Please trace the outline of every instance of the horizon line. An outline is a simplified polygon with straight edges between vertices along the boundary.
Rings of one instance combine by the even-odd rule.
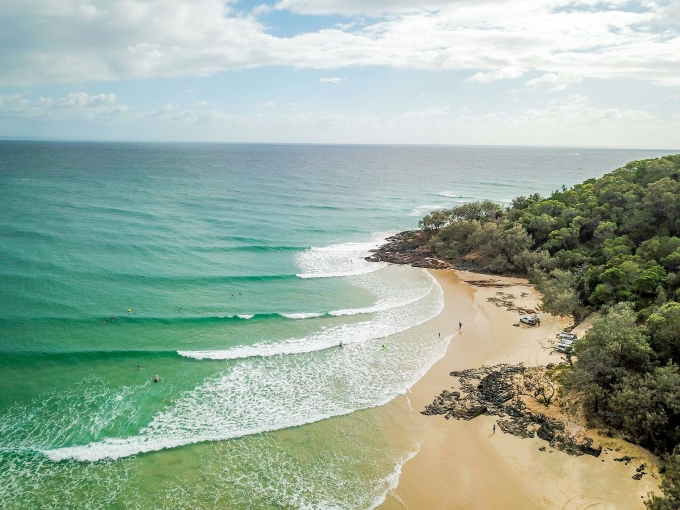
[[[676,147],[623,146],[585,145],[561,145],[539,144],[476,144],[472,143],[464,144],[448,143],[375,143],[345,142],[302,142],[222,141],[169,140],[145,140],[123,139],[92,139],[16,136],[0,136],[0,142],[40,142],[63,143],[119,143],[142,144],[180,144],[245,145],[318,146],[395,147],[399,146],[410,147],[511,147],[542,148],[602,149],[615,150],[629,150],[680,151],[680,146]]]

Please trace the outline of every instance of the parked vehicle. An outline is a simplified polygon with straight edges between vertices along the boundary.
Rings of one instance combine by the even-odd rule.
[[[540,318],[535,314],[533,315],[522,316],[520,319],[520,322],[532,326],[540,324]]]
[[[575,334],[565,332],[561,332],[556,335],[558,342],[556,346],[556,350],[563,352],[569,347],[571,347],[578,339]]]

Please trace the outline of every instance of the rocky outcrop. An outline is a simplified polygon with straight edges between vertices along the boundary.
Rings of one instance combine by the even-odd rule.
[[[405,231],[397,234],[386,239],[386,243],[377,249],[371,250],[372,254],[364,259],[373,262],[386,262],[398,264],[402,264],[431,269],[448,269],[452,267],[449,263],[436,258],[432,252],[428,244],[424,235],[421,231]]]
[[[515,389],[521,387],[518,383],[528,369],[520,365],[501,364],[497,366],[453,372],[449,375],[458,378],[460,391],[445,390],[421,412],[425,415],[444,415],[446,419],[470,420],[482,414],[494,415],[503,418],[496,423],[502,431],[522,438],[532,438],[536,436],[548,442],[552,448],[558,449],[572,455],[588,454],[597,457],[601,452],[601,447],[594,447],[591,438],[570,436],[563,422],[539,413],[532,413],[526,406]]]

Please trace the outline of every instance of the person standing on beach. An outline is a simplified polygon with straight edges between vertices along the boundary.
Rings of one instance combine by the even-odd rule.
[[[463,329],[462,328],[462,322],[459,322],[459,330]]]
[[[493,433],[495,434],[496,429],[496,425],[494,422],[493,429]]]

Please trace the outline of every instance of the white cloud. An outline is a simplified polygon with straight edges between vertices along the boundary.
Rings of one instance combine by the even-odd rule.
[[[0,11],[0,26],[16,27],[0,34],[0,86],[114,80],[160,76],[205,75],[225,70],[277,65],[299,68],[336,69],[352,66],[384,66],[409,69],[474,71],[473,81],[482,82],[520,77],[524,70],[570,76],[644,79],[667,85],[680,85],[680,34],[675,20],[677,11],[652,0],[632,0],[636,9],[620,8],[624,1],[564,0],[423,0],[375,0],[282,0],[276,7],[302,13],[334,13],[372,16],[356,26],[348,24],[288,37],[272,36],[254,14],[237,13],[233,0],[127,0],[116,3],[105,0],[5,0]]]
[[[116,99],[116,95],[114,93],[106,94],[100,94],[92,96],[83,92],[78,93],[71,93],[55,102],[55,105],[61,107],[80,107],[78,108],[96,106],[113,103]]]
[[[289,106],[295,107],[299,106],[299,103],[295,102],[292,102],[288,104],[291,105]]]
[[[155,109],[140,111],[113,102],[96,104],[90,95],[76,102],[67,95],[59,99],[41,98],[30,100],[21,95],[0,95],[0,126],[6,134],[22,132],[17,128],[39,121],[44,136],[69,137],[75,128],[81,137],[111,139],[111,133],[122,133],[127,137],[138,134],[145,139],[264,142],[373,143],[469,143],[577,145],[603,145],[677,147],[680,116],[666,119],[644,110],[621,108],[599,108],[591,106],[587,96],[577,95],[545,102],[539,107],[519,112],[493,111],[474,115],[448,107],[417,110],[394,116],[351,115],[320,111],[315,112],[283,111],[276,109],[264,109],[251,115],[235,114],[225,110],[194,105],[167,104]]]
[[[680,95],[676,94],[671,94],[664,99],[665,102],[676,101],[680,100]]]
[[[258,103],[258,106],[269,108],[273,108],[277,105],[275,103],[271,101],[266,101],[268,102]]]
[[[535,123],[555,125],[560,124],[568,126],[585,126],[602,125],[614,121],[629,121],[639,123],[655,122],[659,117],[644,110],[637,110],[614,108],[597,108],[588,106],[588,96],[573,95],[566,100],[562,99],[550,101],[548,108],[527,110],[524,114],[513,119],[513,123],[517,124],[528,123]]]
[[[339,14],[347,16],[360,15],[369,15],[373,16],[385,14],[404,13],[419,11],[424,9],[432,10],[444,7],[452,2],[448,0],[373,0],[369,1],[361,0],[280,0],[274,7],[279,10],[289,10],[296,13],[310,15],[318,15]]]
[[[101,118],[108,118],[128,111],[130,109],[125,105],[114,105],[116,94],[104,94],[90,95],[83,92],[69,94],[56,100],[48,97],[42,97],[32,101],[19,94],[9,95],[0,95],[0,115],[12,117],[35,118],[46,118],[56,120],[74,118],[92,119]]]
[[[204,100],[196,103],[196,106],[203,107],[204,107],[208,105],[208,102]]]
[[[320,82],[325,83],[339,84],[346,80],[346,78],[336,77],[323,77],[319,79]]]
[[[448,104],[445,108],[429,108],[421,110],[413,111],[409,111],[404,113],[399,116],[399,118],[406,119],[412,119],[432,117],[437,117],[447,115],[448,110],[451,108]]]
[[[581,76],[577,75],[571,75],[567,73],[562,73],[558,74],[552,73],[547,73],[539,77],[528,81],[525,84],[528,88],[532,90],[543,87],[548,87],[548,91],[558,91],[565,90],[567,86],[572,83],[580,83],[582,80]]]
[[[512,66],[508,66],[487,72],[478,72],[467,80],[471,82],[487,83],[500,80],[513,79],[520,77],[524,74],[526,70]]]

